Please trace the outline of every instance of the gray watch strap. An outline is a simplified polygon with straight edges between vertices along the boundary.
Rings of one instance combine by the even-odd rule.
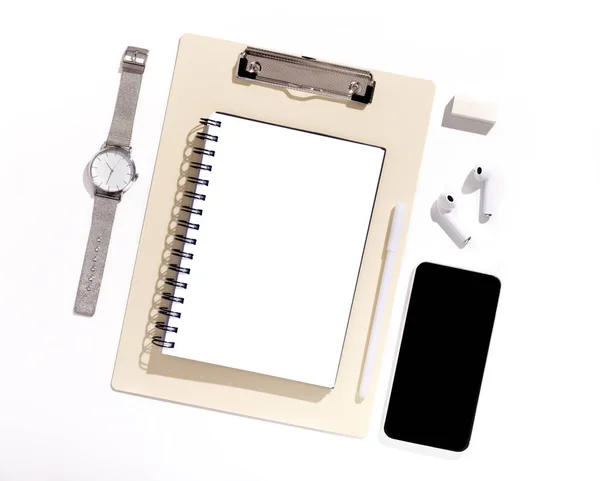
[[[92,222],[90,231],[75,302],[74,312],[81,315],[94,316],[108,251],[112,228],[119,199],[96,195],[94,203]]]
[[[129,148],[131,143],[132,132],[142,79],[148,56],[148,50],[135,47],[128,47],[123,56],[121,64],[121,80],[113,117],[107,140],[107,145]]]

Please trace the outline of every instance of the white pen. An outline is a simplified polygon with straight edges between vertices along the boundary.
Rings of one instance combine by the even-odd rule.
[[[394,209],[393,217],[387,244],[385,260],[370,334],[368,346],[359,389],[359,399],[365,399],[369,391],[371,381],[373,374],[374,363],[379,341],[381,326],[386,305],[387,296],[394,266],[396,255],[401,239],[406,208],[405,204],[397,204]]]

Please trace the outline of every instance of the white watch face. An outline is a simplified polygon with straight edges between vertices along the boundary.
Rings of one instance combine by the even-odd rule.
[[[100,189],[107,192],[119,192],[124,190],[134,180],[135,170],[133,163],[128,154],[124,150],[117,148],[109,148],[99,152],[91,162],[90,171],[93,184]]]

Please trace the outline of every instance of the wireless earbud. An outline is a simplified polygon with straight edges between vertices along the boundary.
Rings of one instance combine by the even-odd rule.
[[[489,188],[488,190],[487,185],[489,178],[489,172],[485,169],[478,165],[477,164],[473,170],[473,177],[479,186],[480,194],[480,216],[483,218],[490,218],[492,215],[490,207],[489,196]]]
[[[464,236],[454,224],[450,220],[448,216],[456,206],[453,195],[448,194],[442,194],[431,207],[431,217],[446,233],[457,246],[462,249],[467,245],[471,238]]]

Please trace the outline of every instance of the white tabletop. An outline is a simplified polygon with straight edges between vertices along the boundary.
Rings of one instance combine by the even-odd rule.
[[[427,480],[598,479],[600,330],[597,206],[599,103],[595,45],[593,16],[580,13],[576,23],[546,8],[543,25],[526,8],[485,11],[441,1],[437,8],[417,1],[411,9],[388,7],[372,2],[303,2],[289,11],[289,2],[161,2],[160,9],[145,2],[107,1],[86,6],[87,2],[18,2],[0,7],[0,41],[2,48],[0,87],[0,157],[3,185],[0,190],[1,248],[0,291],[3,332],[0,351],[0,480],[122,480],[209,479],[213,481],[334,479]],[[438,89],[410,227],[369,437],[359,440],[112,392],[110,383],[179,37],[184,32],[227,38],[259,46],[432,79]],[[411,272],[421,261],[433,261],[492,273],[501,277],[503,288],[471,445],[458,460],[381,443],[379,430]],[[127,44],[150,49],[132,141],[140,178],[119,206],[97,315],[91,319],[73,316],[72,308],[91,217],[92,200],[83,187],[83,168],[107,136],[118,85],[119,57]],[[461,207],[457,221],[474,237],[471,244],[460,252],[429,218],[429,206],[443,189],[458,192],[468,171],[477,162],[493,167],[497,186],[497,214],[487,226],[476,223],[477,195],[458,196]],[[495,99],[501,105],[498,123],[486,138],[440,127],[444,105],[458,93]],[[554,25],[563,25],[560,35],[554,35]]]

